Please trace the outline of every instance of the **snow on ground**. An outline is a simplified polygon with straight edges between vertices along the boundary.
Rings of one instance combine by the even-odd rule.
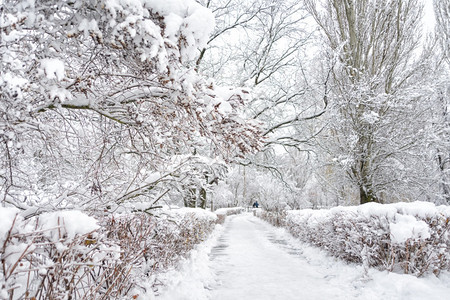
[[[210,299],[207,294],[208,294],[208,287],[215,284],[215,276],[209,256],[211,249],[216,246],[218,238],[222,235],[224,228],[222,225],[216,225],[216,228],[209,239],[192,250],[189,259],[183,260],[178,269],[169,270],[167,273],[158,275],[158,279],[167,287],[162,290],[162,295],[157,299],[166,300],[205,300]]]
[[[410,275],[381,272],[374,269],[364,270],[363,266],[347,264],[328,255],[319,249],[304,244],[294,238],[283,229],[276,228],[248,213],[228,217],[224,225],[219,227],[210,239],[201,245],[192,253],[191,257],[183,262],[178,270],[173,270],[166,274],[163,280],[168,286],[158,299],[199,300],[203,299],[222,300],[244,299],[248,300],[279,299],[396,299],[420,300],[448,299],[450,292],[450,274],[446,273],[437,278],[433,275],[423,278],[417,278]]]

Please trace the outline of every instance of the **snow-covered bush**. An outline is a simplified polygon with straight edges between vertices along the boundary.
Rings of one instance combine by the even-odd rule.
[[[391,271],[409,273],[419,276],[427,272],[438,274],[442,270],[450,270],[450,206],[439,206],[426,202],[415,202],[413,203],[403,203],[385,204],[369,203],[361,206],[343,207],[337,207],[330,209],[315,210],[307,209],[282,213],[262,211],[258,215],[272,224],[286,227],[293,235],[304,241],[327,250],[331,254],[347,261],[361,263],[368,267],[375,267]]]
[[[223,224],[227,216],[238,214],[240,214],[245,211],[245,208],[241,207],[231,207],[229,208],[221,208],[216,210],[215,213],[217,216],[218,217],[217,222],[219,224]]]
[[[239,214],[245,211],[245,208],[241,207],[230,207],[228,208],[221,208],[216,210],[215,213],[215,214],[220,215],[225,215],[229,216],[230,215]]]
[[[283,227],[286,226],[286,211],[284,210],[272,210],[270,211],[262,209],[257,209],[259,210],[255,210],[255,215],[265,220],[275,226]]]
[[[0,208],[0,242],[1,248],[0,299],[96,299],[100,297],[111,299],[130,298],[154,294],[158,286],[158,273],[176,264],[179,259],[184,256],[197,244],[205,239],[215,226],[216,215],[202,210],[188,210],[184,209],[161,211],[158,218],[147,214],[125,214],[94,218],[77,211],[67,211],[45,214],[25,220],[15,208]]]

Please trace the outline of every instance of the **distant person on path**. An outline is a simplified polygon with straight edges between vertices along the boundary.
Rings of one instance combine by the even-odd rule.
[[[253,204],[253,208],[258,208],[259,205],[257,201],[256,200]]]

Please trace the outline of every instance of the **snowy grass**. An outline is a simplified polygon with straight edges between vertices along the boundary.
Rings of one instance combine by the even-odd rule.
[[[25,220],[16,209],[0,208],[1,229],[0,233],[1,261],[2,267],[0,271],[0,299],[70,299],[99,299],[152,299],[162,284],[159,275],[165,272],[187,256],[194,247],[205,240],[215,227],[217,215],[200,209],[161,210],[157,213],[157,217],[146,214],[124,214],[95,218],[78,211],[68,211],[45,214]]]
[[[277,212],[260,211],[258,215],[272,224],[286,228],[293,235],[303,241],[319,247],[327,251],[333,255],[346,261],[360,263],[367,267],[375,267],[379,269],[419,276],[428,273],[433,273],[437,275],[443,270],[450,270],[450,206],[436,206],[432,203],[416,202],[414,203],[398,203],[385,205],[373,203],[350,207],[338,207],[330,209]]]

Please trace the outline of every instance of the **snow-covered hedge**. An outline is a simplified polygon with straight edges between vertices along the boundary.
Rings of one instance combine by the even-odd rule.
[[[66,211],[44,214],[28,219],[23,218],[18,210],[11,208],[0,208],[0,247],[1,258],[0,283],[0,299],[150,299],[158,288],[158,274],[174,264],[197,244],[205,239],[213,229],[217,218],[215,214],[199,209],[181,209],[159,212],[157,217],[146,214],[124,214],[93,218],[79,211]]]
[[[410,203],[381,204],[370,203],[359,206],[347,207],[338,207],[326,210],[313,210],[309,209],[296,211],[278,212],[260,212],[260,217],[274,224],[285,227],[295,236],[304,241],[325,249],[336,256],[347,261],[362,263],[366,266],[375,267],[391,271],[409,273],[419,276],[430,271],[438,275],[441,270],[450,270],[450,206],[439,206],[426,202]]]
[[[217,222],[219,224],[223,224],[227,216],[238,214],[240,214],[245,211],[245,208],[241,207],[232,207],[230,208],[221,208],[216,210],[215,213],[217,216],[218,217]]]

